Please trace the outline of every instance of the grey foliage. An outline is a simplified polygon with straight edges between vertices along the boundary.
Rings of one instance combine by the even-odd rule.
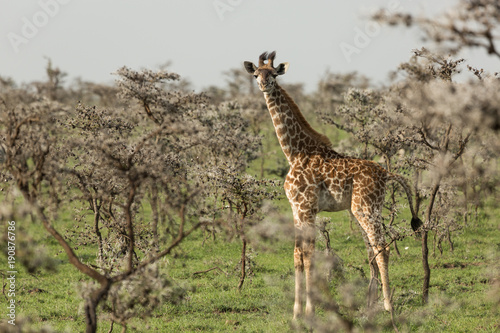
[[[123,67],[117,71],[117,89],[105,89],[101,92],[93,91],[106,104],[117,99],[106,95],[118,92],[122,101],[116,105],[98,106],[80,102],[74,107],[55,100],[75,93],[60,86],[51,95],[40,89],[34,94],[27,88],[8,87],[2,94],[0,129],[2,159],[1,172],[7,182],[1,185],[8,197],[2,204],[2,214],[21,218],[17,195],[24,196],[25,207],[57,240],[77,269],[95,280],[94,285],[83,292],[88,332],[97,328],[97,304],[105,304],[101,311],[110,312],[109,319],[126,326],[130,318],[148,316],[155,307],[166,301],[176,301],[181,295],[154,265],[157,260],[167,254],[194,230],[202,226],[214,225],[221,222],[219,189],[221,182],[236,189],[240,185],[253,191],[245,194],[245,200],[262,200],[253,197],[266,183],[248,182],[244,172],[249,162],[256,158],[261,139],[250,131],[250,123],[243,118],[242,108],[236,102],[212,106],[204,95],[172,90],[169,81],[179,80],[179,75],[162,71],[136,71]],[[96,243],[98,250],[95,263],[82,263],[75,252],[77,247]],[[59,230],[57,220],[61,212],[74,204],[73,228]],[[30,270],[34,263],[48,262],[40,251],[29,261],[22,261]],[[151,212],[143,211],[145,205],[151,205]],[[232,188],[227,187],[222,193],[231,193]],[[55,73],[49,62],[49,75]],[[253,216],[256,206],[249,214]]]

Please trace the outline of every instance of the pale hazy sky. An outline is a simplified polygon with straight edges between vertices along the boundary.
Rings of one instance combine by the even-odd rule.
[[[256,63],[259,53],[277,50],[276,63],[288,61],[291,68],[282,80],[289,83],[304,82],[308,90],[314,89],[318,80],[328,68],[332,72],[357,71],[371,78],[374,83],[384,83],[388,73],[410,57],[411,50],[423,46],[418,30],[373,25],[367,18],[378,8],[394,9],[416,13],[435,13],[451,6],[457,0],[413,0],[352,0],[348,1],[252,0],[126,0],[114,1],[80,0],[0,0],[0,76],[11,77],[18,83],[45,79],[46,57],[50,57],[54,65],[68,73],[68,83],[77,77],[94,82],[113,82],[116,78],[110,74],[123,65],[136,69],[142,68],[157,69],[159,65],[172,61],[170,69],[191,81],[195,89],[215,85],[224,86],[224,71],[241,66],[246,59]],[[477,52],[465,55],[471,64],[479,65],[489,63],[498,66],[498,60],[488,59]],[[351,53],[347,57],[341,45]]]

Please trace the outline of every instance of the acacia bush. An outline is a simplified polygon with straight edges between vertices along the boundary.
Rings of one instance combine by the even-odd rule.
[[[261,137],[275,137],[265,102],[249,76],[241,69],[228,70],[226,88],[211,87],[201,94],[189,91],[189,83],[170,71],[133,70],[124,66],[116,71],[117,84],[104,85],[78,80],[71,86],[65,82],[67,75],[48,60],[46,81],[18,86],[13,80],[0,77],[0,219],[27,221],[17,230],[18,258],[30,273],[41,269],[56,270],[58,265],[29,230],[40,225],[56,240],[70,263],[86,277],[79,285],[87,331],[92,332],[104,321],[132,328],[134,318],[146,319],[163,303],[179,304],[190,289],[174,285],[160,259],[169,254],[197,229],[204,231],[200,246],[217,238],[241,240],[241,258],[237,266],[240,290],[255,264],[248,246],[269,251],[279,242],[293,242],[292,218],[268,201],[283,197],[280,182],[265,177],[283,178],[289,168],[277,144]],[[368,79],[357,73],[326,73],[313,93],[305,93],[301,84],[283,85],[314,125],[334,138],[335,149],[346,155],[376,160],[390,171],[408,176],[414,187],[416,207],[426,224],[416,235],[406,222],[404,191],[392,183],[388,188],[383,217],[388,238],[398,254],[398,240],[414,236],[422,245],[423,287],[419,295],[426,303],[431,276],[428,254],[436,256],[454,249],[455,234],[474,226],[484,205],[498,202],[498,157],[500,150],[500,82],[496,73],[489,73],[456,56],[462,48],[479,47],[497,57],[498,7],[493,1],[460,1],[453,12],[431,19],[400,14],[377,13],[374,18],[392,25],[416,25],[452,57],[420,48],[395,71],[387,87],[372,88]],[[366,307],[370,287],[367,273],[332,251],[329,234],[333,229],[324,217],[318,223],[319,246],[327,250],[317,254],[314,295],[324,314],[310,323],[296,323],[295,329],[313,328],[317,331],[383,331],[409,323],[416,328],[425,320],[398,316],[389,319],[381,307]],[[499,307],[498,265],[491,268],[491,299]],[[96,247],[95,258],[82,259],[77,247],[89,245]],[[459,82],[456,74],[468,70],[472,79]],[[423,305],[416,313],[425,319],[431,310]],[[255,174],[247,175],[250,163]],[[315,112],[324,123],[316,123]],[[30,326],[21,319],[19,325]]]
[[[127,327],[129,320],[135,317],[147,317],[158,304],[166,301],[177,302],[183,295],[182,290],[172,291],[168,280],[155,266],[159,258],[165,256],[193,231],[202,226],[215,228],[222,218],[219,190],[215,183],[241,178],[248,162],[255,158],[260,142],[259,137],[249,131],[249,123],[243,119],[241,108],[236,104],[210,105],[205,95],[168,90],[168,81],[180,79],[177,74],[164,72],[136,71],[123,67],[117,71],[119,97],[123,100],[116,106],[90,106],[81,101],[75,108],[54,100],[65,92],[58,86],[57,95],[46,96],[42,90],[34,94],[27,89],[11,86],[2,91],[0,134],[3,154],[2,175],[8,181],[2,185],[6,199],[2,203],[2,220],[18,219],[22,212],[32,215],[35,223],[41,222],[46,230],[57,240],[74,266],[91,279],[82,290],[88,333],[97,330],[97,308],[100,303],[109,320]],[[97,244],[96,262],[81,262],[74,244]],[[58,221],[62,213],[73,208],[74,227],[67,229]],[[212,172],[223,167],[231,168],[230,177]],[[108,104],[112,99],[105,96],[116,91],[111,89],[101,94]],[[41,256],[33,256],[34,264],[26,263],[27,267],[35,266]],[[261,187],[266,191],[266,184],[254,183],[255,191]],[[212,182],[205,182],[208,174],[216,175]],[[17,193],[22,194],[24,201],[20,205]],[[55,72],[49,63],[50,74]]]
[[[415,193],[415,207],[424,217],[424,225],[415,236],[421,238],[422,249],[423,279],[422,297],[424,303],[428,301],[431,274],[429,262],[428,237],[433,236],[433,254],[436,255],[436,249],[442,254],[446,244],[450,251],[454,250],[453,235],[476,221],[478,208],[497,196],[498,172],[500,103],[496,91],[499,87],[500,81],[495,75],[482,72],[466,82],[455,82],[454,78],[462,69],[464,59],[456,60],[435,54],[423,48],[415,51],[413,57],[406,63],[401,64],[391,86],[375,89],[351,88],[343,93],[344,100],[332,102],[332,107],[319,109],[318,114],[324,122],[348,133],[348,137],[339,143],[338,151],[356,157],[376,160],[390,171],[405,175],[412,180]],[[414,235],[403,215],[405,199],[400,202],[399,198],[405,194],[395,184],[389,186],[386,198],[384,219],[386,234],[399,254],[396,241]],[[375,318],[377,311],[368,314],[363,307],[358,307],[354,315],[343,307],[350,303],[345,300],[328,296],[328,287],[317,291],[319,300],[333,317],[335,326],[347,331],[354,331],[356,318]],[[332,322],[328,319],[312,324],[324,331]],[[407,320],[399,316],[396,321],[402,324]],[[384,328],[382,324],[376,330]]]
[[[428,260],[427,233],[434,231],[434,247],[442,251],[442,243],[445,239],[453,250],[452,233],[462,229],[473,208],[485,198],[498,180],[496,162],[497,151],[495,123],[499,119],[497,94],[492,93],[499,85],[498,78],[490,78],[464,83],[453,82],[454,75],[459,72],[459,66],[463,59],[455,60],[443,58],[424,49],[416,50],[413,58],[399,67],[406,74],[406,78],[381,91],[350,89],[345,95],[344,103],[332,112],[321,115],[325,121],[352,134],[346,145],[354,148],[350,153],[362,158],[377,159],[390,171],[411,176],[414,180],[417,210],[425,211],[425,226],[421,229],[424,272],[423,298],[427,301],[430,275]],[[394,186],[389,191],[385,205],[388,209],[386,220],[394,221],[394,215],[399,213],[403,207],[396,204]],[[398,224],[397,237],[412,234]],[[473,193],[484,197],[473,197]]]
[[[443,53],[455,55],[463,49],[472,48],[477,48],[482,49],[492,56],[500,57],[500,52],[497,45],[499,36],[498,26],[500,25],[500,6],[497,0],[460,0],[451,8],[432,17],[425,15],[413,15],[409,13],[399,12],[389,12],[385,10],[381,10],[373,15],[373,19],[393,26],[402,25],[406,27],[417,26],[424,34],[424,40],[428,40],[436,42]]]

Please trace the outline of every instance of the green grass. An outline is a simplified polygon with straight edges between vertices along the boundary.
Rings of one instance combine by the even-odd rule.
[[[281,291],[291,288],[292,278],[293,259],[289,254],[294,251],[290,245],[286,246],[282,244],[271,253],[252,252],[256,262],[253,274],[246,279],[244,287],[240,293],[236,289],[239,279],[238,262],[241,249],[239,242],[227,242],[223,239],[208,241],[202,246],[202,237],[200,233],[182,244],[172,256],[161,261],[161,268],[175,284],[187,290],[187,298],[179,304],[166,304],[156,310],[153,317],[146,323],[142,321],[132,321],[130,326],[142,331],[146,328],[151,331],[232,331],[235,327],[248,331],[262,331],[263,327],[274,328],[279,331],[288,326],[289,294]],[[84,330],[84,320],[81,309],[82,303],[78,290],[80,283],[89,279],[78,273],[67,261],[64,254],[58,254],[59,250],[55,244],[48,244],[49,252],[56,260],[57,272],[48,272],[42,271],[32,275],[20,267],[17,277],[18,289],[17,297],[18,305],[17,315],[31,318],[37,327],[50,326],[58,331],[78,332]],[[92,262],[95,257],[95,250],[92,246],[79,247],[78,255]],[[108,332],[109,323],[101,322],[99,332]],[[225,274],[217,270],[199,274],[192,273],[206,270],[218,266]],[[276,256],[281,259],[276,263]]]
[[[291,329],[294,282],[293,273],[293,240],[258,246],[251,247],[250,252],[254,262],[252,267],[253,273],[246,280],[241,293],[236,288],[239,278],[240,243],[236,240],[228,242],[221,234],[214,240],[206,240],[203,245],[203,236],[201,231],[187,240],[170,256],[161,261],[161,270],[177,285],[187,291],[185,299],[180,304],[165,304],[158,308],[149,320],[132,320],[130,326],[138,331],[183,332],[215,331],[220,332],[285,332]],[[390,271],[392,285],[395,289],[394,302],[402,331],[423,332],[496,332],[500,324],[498,309],[488,297],[494,275],[492,268],[498,258],[500,243],[500,231],[498,227],[498,210],[491,209],[490,218],[482,217],[454,237],[455,251],[451,252],[446,247],[443,255],[438,253],[430,258],[432,273],[429,305],[423,306],[421,299],[422,270],[419,240],[408,238],[398,243],[401,258],[392,253]],[[55,242],[40,230],[36,232],[39,241],[55,261],[57,270],[54,272],[43,270],[30,274],[18,266],[17,285],[18,317],[30,317],[35,328],[49,326],[58,331],[79,332],[84,330],[84,320],[81,308],[83,303],[78,292],[81,283],[88,279],[71,266]],[[369,274],[364,245],[357,229],[352,230],[346,214],[338,213],[332,215],[331,239],[333,249],[343,259],[347,278],[359,276],[358,268]],[[92,263],[95,258],[96,248],[91,245],[78,247],[78,254],[82,260]],[[110,323],[101,320],[98,332],[108,332]],[[21,220],[18,224],[27,223],[34,231],[40,227]],[[194,274],[214,267],[221,268],[206,273]],[[322,239],[318,238],[318,250],[324,247]],[[336,293],[335,280],[332,284],[332,294]],[[317,309],[320,318],[325,314],[321,309]],[[3,272],[6,268],[2,261],[0,268]],[[115,331],[119,331],[119,325],[115,325]]]
[[[176,251],[159,262],[162,272],[178,287],[185,289],[187,297],[178,304],[167,303],[157,308],[149,320],[133,319],[129,326],[130,331],[147,332],[291,332],[294,283],[293,258],[293,237],[271,243],[251,243],[249,251],[253,261],[252,274],[248,276],[241,291],[237,291],[241,245],[237,239],[229,241],[220,233],[215,240],[209,239],[203,241],[203,235],[200,231],[187,238]],[[493,204],[485,209],[488,215],[482,214],[477,221],[471,221],[467,227],[452,236],[456,248],[452,253],[446,244],[442,256],[438,251],[433,255],[432,243],[433,235],[429,236],[431,251],[431,284],[429,305],[423,305],[421,300],[422,272],[420,241],[409,237],[398,243],[401,254],[400,258],[392,251],[390,262],[391,287],[395,288],[393,300],[400,332],[497,332],[500,328],[499,306],[491,296],[491,284],[498,276],[498,261],[500,257],[500,210]],[[41,226],[27,221],[18,221],[18,227],[29,233],[54,261],[56,271],[41,269],[32,274],[17,264],[17,318],[30,318],[35,329],[47,326],[59,332],[83,332],[85,326],[79,287],[89,279],[80,273],[70,264],[58,245]],[[359,279],[361,269],[367,277],[369,272],[364,242],[356,225],[352,228],[346,213],[331,214],[330,239],[335,253],[342,258],[346,279]],[[282,156],[273,133],[268,132],[264,144],[273,148],[278,156],[266,156],[265,172],[277,167]],[[76,252],[83,262],[94,263],[97,251],[95,243],[77,247]],[[60,231],[73,227],[72,211],[66,211],[59,216],[56,226]],[[333,278],[330,294],[337,300],[340,280]],[[290,209],[285,199],[274,202],[288,215],[291,224]],[[109,332],[110,321],[100,320],[98,332]],[[253,176],[260,174],[260,160],[255,160],[251,167]],[[322,321],[328,316],[323,309],[317,308],[317,315]],[[389,314],[384,313],[375,321],[380,322],[389,320]],[[318,236],[317,251],[324,249],[324,241]],[[0,272],[7,271],[6,261],[1,260]],[[204,273],[194,274],[214,267],[220,268]],[[3,306],[0,321],[5,322]],[[122,328],[116,323],[114,333]]]

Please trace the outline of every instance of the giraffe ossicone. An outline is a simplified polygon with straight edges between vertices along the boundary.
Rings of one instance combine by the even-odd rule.
[[[368,252],[372,282],[376,280],[379,273],[381,278],[385,310],[392,311],[388,272],[389,248],[385,238],[381,218],[381,214],[387,181],[396,181],[401,184],[407,195],[412,216],[411,227],[416,231],[422,224],[413,208],[411,188],[403,177],[389,172],[375,162],[341,155],[334,151],[328,138],[314,130],[306,120],[293,100],[277,82],[276,78],[286,73],[289,67],[289,63],[282,63],[274,67],[275,52],[270,53],[264,52],[259,57],[258,67],[248,60],[244,62],[245,69],[256,78],[259,89],[263,92],[279,142],[290,168],[285,180],[284,188],[292,209],[295,228],[295,247],[294,251],[295,287],[294,319],[302,316],[304,295],[302,283],[305,274],[305,315],[311,317],[314,313],[314,300],[312,274],[315,243],[315,216],[321,211],[333,212],[347,210],[355,217],[361,228]]]

